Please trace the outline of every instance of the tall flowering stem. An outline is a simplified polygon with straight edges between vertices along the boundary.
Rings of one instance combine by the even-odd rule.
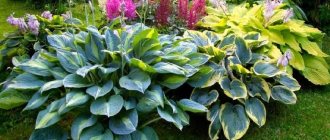
[[[169,19],[171,12],[171,0],[160,0],[159,6],[158,7],[156,11],[156,20],[157,24],[161,26],[163,25],[167,25],[169,21],[168,19]]]
[[[178,14],[179,18],[185,21],[189,18],[188,17],[189,12],[188,14],[189,6],[189,0],[179,0],[178,3]]]
[[[193,3],[193,4],[189,12],[189,15],[187,20],[187,24],[188,28],[193,29],[194,29],[196,24],[200,18],[204,15],[205,15],[205,7],[206,1],[204,0],[194,0]]]

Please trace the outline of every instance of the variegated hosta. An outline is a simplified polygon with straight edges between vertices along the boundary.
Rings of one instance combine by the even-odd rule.
[[[182,99],[177,102],[164,96],[164,91],[178,88],[200,69],[198,68],[209,60],[209,55],[197,52],[197,46],[192,43],[186,42],[182,38],[168,35],[159,35],[155,29],[148,28],[141,24],[137,24],[122,29],[114,30],[106,29],[102,35],[93,27],[87,27],[88,32],[82,32],[75,34],[52,35],[48,37],[49,46],[48,50],[43,49],[35,53],[31,59],[12,59],[16,66],[13,73],[17,73],[0,94],[0,108],[9,109],[27,103],[24,111],[42,108],[37,117],[34,132],[30,139],[67,139],[67,133],[56,125],[61,120],[69,122],[73,121],[71,127],[71,138],[75,140],[105,139],[109,140],[114,138],[125,139],[158,139],[157,135],[153,129],[147,125],[161,118],[172,123],[180,129],[189,123],[189,117],[186,112],[207,112],[207,108],[200,104],[189,99]]]
[[[324,35],[320,30],[311,27],[305,24],[304,21],[293,19],[289,20],[290,15],[288,15],[290,7],[284,4],[279,5],[274,11],[269,11],[274,14],[270,16],[269,19],[265,18],[264,13],[269,12],[263,4],[258,5],[253,5],[250,9],[245,5],[236,6],[228,11],[224,14],[221,9],[215,9],[208,7],[207,10],[208,16],[204,17],[199,24],[200,26],[208,28],[218,33],[220,33],[224,36],[234,32],[236,35],[247,34],[250,32],[259,32],[262,38],[268,40],[269,45],[266,47],[260,48],[259,52],[263,53],[269,56],[269,57],[278,59],[281,55],[281,53],[290,50],[292,53],[293,57],[289,64],[291,69],[293,68],[299,71],[306,78],[314,84],[319,85],[325,85],[330,83],[330,78],[329,67],[324,58],[329,56],[320,50],[320,46]],[[267,1],[271,3],[275,1]]]
[[[197,44],[199,48],[199,52],[205,53],[213,57],[207,63],[199,68],[201,69],[187,81],[194,89],[191,95],[192,100],[210,108],[207,114],[207,118],[211,123],[209,127],[209,133],[210,139],[218,139],[219,132],[223,130],[224,134],[227,139],[240,139],[247,131],[251,120],[259,126],[263,126],[266,121],[266,110],[263,102],[268,103],[271,98],[286,104],[295,104],[297,99],[294,91],[300,90],[300,85],[291,75],[286,72],[286,68],[276,66],[277,60],[269,57],[261,53],[259,49],[267,45],[266,41],[261,39],[259,33],[252,33],[242,36],[236,36],[232,34],[224,37],[209,31],[202,32],[192,31],[187,31],[184,35],[185,38],[190,38],[193,43]]]

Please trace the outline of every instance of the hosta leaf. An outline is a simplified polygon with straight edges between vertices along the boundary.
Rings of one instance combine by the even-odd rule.
[[[190,65],[195,66],[193,67],[198,67],[206,63],[206,62],[212,57],[206,54],[200,53],[194,53],[189,55],[188,54],[188,58],[191,60],[187,63]]]
[[[158,33],[156,29],[147,29],[142,31],[136,35],[135,36],[132,43],[133,43],[133,46],[135,46],[141,41],[144,39],[158,39]]]
[[[30,137],[29,140],[47,140],[45,139],[50,140],[67,140],[67,136],[68,136],[67,132],[64,132],[66,131],[62,129],[58,126],[53,126],[49,127],[41,129],[34,130],[34,131]]]
[[[95,63],[100,64],[102,63],[105,57],[105,53],[101,51],[105,49],[104,48],[101,38],[98,36],[100,36],[97,31],[97,33],[94,33],[90,31],[90,32],[87,38],[86,37],[86,42],[85,49],[87,58],[91,61]]]
[[[222,130],[221,122],[219,117],[220,107],[220,103],[218,102],[215,104],[214,104],[208,112],[207,115],[209,117],[207,117],[210,122],[211,120],[211,123],[210,123],[208,131],[209,137],[212,140],[217,140],[218,138],[218,133],[219,135],[221,128]]]
[[[160,106],[164,107],[164,95],[163,91],[160,86],[153,86],[151,90],[146,91],[146,92],[145,96],[140,99],[138,105],[137,104],[138,111],[145,112],[149,112],[156,108],[156,107]]]
[[[60,80],[64,79],[66,75],[68,75],[66,71],[60,67],[56,67],[54,68],[53,68],[50,70],[53,76],[56,80]]]
[[[182,99],[178,102],[178,106],[184,110],[185,111],[189,111],[194,113],[207,112],[208,109],[203,105],[191,100],[187,99]]]
[[[273,77],[281,73],[281,71],[274,65],[270,63],[264,62],[258,62],[254,64],[253,70],[256,75],[258,75],[268,77]]]
[[[212,46],[202,46],[204,47],[199,47],[199,51],[200,51],[209,55],[213,57],[214,57],[215,60],[218,61],[222,60],[225,56],[225,52],[222,50],[216,47]]]
[[[219,48],[222,48],[228,45],[233,44],[234,44],[235,39],[235,35],[231,34],[232,35],[227,35],[221,42],[219,46]]]
[[[232,69],[238,72],[239,73],[244,74],[248,74],[253,73],[251,71],[244,67],[240,64],[233,64],[231,63],[230,65],[231,69]]]
[[[172,107],[166,106],[163,108],[159,107],[158,106],[157,111],[160,117],[168,122],[172,122],[178,129],[182,130],[184,124],[185,126],[189,120],[189,116],[184,113],[179,107],[178,109],[175,105],[176,111],[177,109],[176,113],[170,108]]]
[[[147,88],[148,88],[151,83],[151,81],[150,76],[143,72],[136,70],[131,72],[126,76],[121,77],[119,81],[120,86],[128,90],[133,90],[138,91],[142,93],[144,93]]]
[[[271,94],[271,90],[268,84],[264,79],[257,77],[252,77],[250,82],[247,83],[248,91],[249,95],[252,97],[260,96],[264,101],[269,102],[269,101]]]
[[[92,114],[99,115],[104,115],[109,117],[114,116],[119,113],[122,108],[124,104],[124,101],[121,95],[113,95],[107,100],[104,98],[100,98],[92,102],[91,107],[90,105],[90,110]]]
[[[59,113],[55,111],[56,112],[50,112],[48,108],[47,109],[40,111],[37,117],[35,128],[35,129],[39,129],[48,127],[58,122],[61,118],[60,114]]]
[[[159,140],[158,136],[154,129],[150,127],[146,126],[148,127],[144,127],[141,131],[146,137],[146,140]]]
[[[279,101],[285,104],[295,104],[297,99],[296,95],[290,90],[286,87],[282,86],[275,86],[272,88],[272,92],[271,97],[275,100]]]
[[[8,88],[0,92],[0,108],[2,109],[6,109],[6,110],[14,108],[22,105],[29,101],[29,97],[22,92],[20,92],[14,89]]]
[[[164,75],[162,75],[159,79],[159,83],[162,85],[171,89],[175,89],[181,86],[186,82],[188,78],[184,76],[180,75],[168,74]]]
[[[73,44],[71,37],[66,35],[49,35],[48,37],[47,35],[47,40],[49,44],[53,47],[61,49],[63,49],[67,47],[71,47]]]
[[[71,129],[71,138],[74,140],[79,140],[81,134],[84,129],[94,125],[97,121],[97,120],[96,116],[92,115],[80,115],[73,121]]]
[[[71,107],[78,106],[84,104],[89,100],[89,96],[85,93],[81,91],[76,91],[74,90],[66,94],[66,107]]]
[[[197,88],[202,88],[209,87],[213,85],[217,82],[218,82],[221,77],[224,73],[225,69],[220,66],[214,63],[211,63],[207,66],[201,66],[199,71],[196,74],[189,78],[188,83],[191,86]]]
[[[76,74],[82,76],[82,77],[86,77],[86,76],[89,72],[94,70],[98,68],[99,67],[101,66],[99,65],[95,65],[93,66],[86,66],[79,68],[76,72]]]
[[[112,131],[114,133],[120,135],[124,135],[129,134],[135,131],[136,131],[138,123],[138,114],[136,110],[134,109],[119,113],[121,114],[110,118],[109,123],[109,127]]]
[[[102,133],[104,130],[103,126],[101,125],[103,124],[97,123],[96,124],[83,130],[81,133],[80,138],[80,140],[90,140],[94,137],[96,137],[102,135]]]
[[[51,81],[46,83],[40,88],[40,92],[42,93],[49,90],[61,87],[63,86],[63,80],[53,80],[55,81]]]
[[[113,87],[113,82],[110,80],[101,87],[96,85],[91,87],[87,88],[86,93],[87,93],[92,96],[95,98],[93,99],[96,99],[105,95],[111,91]]]
[[[131,65],[141,69],[143,71],[149,72],[151,73],[155,73],[156,71],[155,69],[146,63],[145,63],[142,61],[138,59],[134,58],[130,60],[130,63]]]
[[[69,74],[71,75],[67,75],[63,80],[63,83],[64,87],[75,88],[79,88],[88,87],[92,85],[94,85],[88,81],[88,80],[84,78],[79,75],[75,74]]]
[[[45,64],[40,61],[36,60],[30,60],[18,66],[23,70],[23,71],[34,74],[34,75],[43,76],[50,76],[51,74],[49,70],[50,68]]]
[[[305,55],[303,56],[306,68],[302,72],[302,73],[304,76],[305,77],[314,84],[319,85],[325,85],[330,83],[330,75],[327,64],[326,63],[324,59],[309,55]]]
[[[312,42],[307,39],[309,38],[298,37],[297,40],[301,45],[302,49],[303,49],[308,53],[315,56],[322,57],[327,57],[328,55],[323,52],[322,51],[316,42]]]
[[[224,133],[225,137],[230,140],[239,139],[246,133],[250,124],[250,121],[248,117],[246,116],[244,108],[242,105],[233,105],[229,103],[226,103],[221,106],[220,115],[220,119]]]
[[[186,38],[191,38],[191,41],[197,45],[198,46],[205,46],[209,45],[209,41],[208,36],[207,37],[204,33],[197,31],[191,30],[187,30],[189,31],[184,32],[183,37]]]
[[[283,36],[286,43],[287,45],[288,43],[289,47],[298,52],[301,52],[301,49],[298,42],[296,40],[295,36],[290,33],[291,32],[286,31],[282,33]]]
[[[82,54],[75,52],[61,51],[57,50],[57,58],[59,59],[60,63],[67,72],[74,73],[76,72],[76,70],[85,65],[87,61],[85,57]]]
[[[107,47],[108,50],[113,51],[119,51],[120,49],[119,50],[120,41],[119,37],[114,33],[114,31],[107,29],[105,33],[105,40]]]
[[[97,136],[92,137],[90,140],[114,140],[114,136],[111,131],[107,129],[105,132],[105,133],[102,134]]]
[[[299,85],[298,81],[291,76],[286,74],[281,74],[283,75],[279,75],[278,79],[279,83],[280,83],[285,86],[289,88],[290,90],[295,91],[299,90],[301,86]]]
[[[243,39],[239,37],[236,37],[235,40],[236,49],[235,53],[237,57],[242,64],[245,64],[249,62],[252,58],[252,54],[251,50],[247,45]]]
[[[264,125],[266,121],[266,110],[264,105],[259,99],[255,98],[249,98],[245,103],[245,109],[246,113],[249,117],[254,122],[260,127]]]
[[[36,76],[28,73],[24,73],[19,75],[14,79],[13,78],[12,84],[11,82],[8,86],[8,88],[19,89],[23,89],[21,90],[28,89],[37,89],[41,87],[45,82],[41,80]]]
[[[213,90],[209,92],[208,92],[204,90],[198,89],[194,89],[191,95],[190,99],[205,106],[209,106],[210,105],[216,101],[219,95],[218,91],[217,90]]]
[[[292,58],[289,62],[289,64],[293,67],[298,70],[304,70],[305,68],[304,60],[302,56],[299,52],[293,51],[295,50],[290,49],[292,56]]]
[[[228,77],[221,78],[219,82],[222,89],[223,89],[225,94],[229,97],[234,99],[234,100],[242,98],[246,98],[247,96],[247,90],[245,84],[241,81],[237,79],[235,79],[231,81],[230,80]]]
[[[25,108],[22,110],[30,110],[35,109],[39,107],[46,102],[49,96],[50,95],[41,95],[41,93],[40,92],[36,92],[29,101]]]
[[[160,62],[156,64],[152,67],[159,73],[171,73],[179,75],[185,75],[186,72],[185,71],[183,68],[174,64],[165,62]]]

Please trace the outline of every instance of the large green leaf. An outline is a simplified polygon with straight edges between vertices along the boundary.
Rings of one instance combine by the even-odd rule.
[[[215,102],[218,98],[219,94],[217,90],[213,90],[209,92],[206,91],[201,89],[194,89],[191,95],[190,99],[205,106],[208,106]]]
[[[113,87],[113,83],[112,80],[110,80],[102,86],[95,85],[95,86],[90,87],[86,89],[86,93],[87,93],[92,96],[95,98],[93,99],[96,99],[100,97],[104,96],[111,91]]]
[[[40,92],[42,93],[49,90],[61,87],[63,86],[63,80],[53,80],[55,81],[50,81],[46,83],[40,88]]]
[[[295,91],[299,90],[301,87],[296,79],[295,79],[291,76],[287,74],[282,74],[280,75],[279,75],[278,79],[279,83],[280,83],[285,86],[289,88],[290,90]]]
[[[268,77],[273,77],[281,73],[281,71],[274,65],[270,63],[260,61],[256,63],[255,62],[253,69],[254,73],[257,75]]]
[[[119,51],[120,49],[119,50],[120,41],[119,37],[114,33],[114,31],[108,29],[107,31],[106,29],[105,36],[105,40],[107,47],[108,50],[113,51]]]
[[[205,46],[209,45],[210,41],[209,43],[208,35],[207,37],[204,33],[197,31],[191,30],[187,30],[189,31],[184,32],[183,37],[186,38],[191,38],[191,42],[195,43],[198,46]]]
[[[26,89],[37,89],[41,87],[45,82],[41,80],[36,76],[29,73],[24,73],[19,75],[14,79],[11,81],[13,82],[8,85],[8,88],[19,89],[25,90]]]
[[[22,105],[28,102],[29,98],[24,92],[20,92],[14,89],[8,88],[4,90],[0,93],[0,108],[2,109],[6,109],[6,110],[14,108]]]
[[[208,110],[205,106],[201,104],[191,100],[187,99],[182,99],[178,102],[178,106],[184,110],[185,111],[193,112],[194,113],[207,112]]]
[[[124,104],[124,101],[121,95],[113,95],[107,100],[104,98],[100,98],[92,102],[91,107],[90,105],[90,110],[92,114],[99,115],[104,115],[108,117],[114,116],[119,113],[122,108]]]
[[[307,39],[309,38],[299,37],[298,36],[297,40],[301,45],[302,49],[303,49],[308,53],[315,56],[322,57],[327,57],[328,55],[323,52],[322,51],[316,42],[312,42]]]
[[[105,57],[105,53],[101,51],[104,50],[103,41],[102,43],[102,38],[100,38],[100,36],[98,32],[91,32],[91,30],[87,38],[86,39],[86,43],[85,47],[86,55],[87,59],[88,59],[93,62],[98,64],[102,64]]]
[[[234,99],[234,100],[242,98],[246,98],[247,96],[247,89],[244,83],[241,81],[237,79],[233,79],[231,82],[230,79],[228,77],[224,77],[220,79],[219,83],[221,87],[224,91],[225,94],[229,97]]]
[[[55,111],[56,112],[50,112],[48,107],[47,109],[40,111],[37,117],[35,128],[35,129],[39,129],[48,127],[58,122],[61,118],[60,114],[59,113]]]
[[[213,105],[212,106],[208,112],[207,115],[209,117],[207,117],[210,122],[211,120],[211,123],[210,123],[208,131],[209,137],[212,140],[217,140],[218,138],[218,134],[220,133],[221,127],[222,129],[221,122],[219,117],[220,107],[220,103],[218,102]]]
[[[297,100],[297,98],[295,94],[296,93],[294,93],[286,87],[284,86],[275,86],[272,88],[272,92],[271,97],[275,100],[279,101],[285,104],[295,104]]]
[[[190,65],[195,66],[193,67],[198,67],[206,63],[210,58],[212,57],[206,54],[200,53],[194,53],[189,55],[188,54],[188,58],[191,60],[187,63]],[[217,55],[219,55],[218,53]]]
[[[152,67],[158,72],[156,73],[171,73],[179,75],[184,75],[186,74],[185,69],[184,69],[181,67],[171,63],[165,62],[160,62],[156,64]]]
[[[291,32],[286,31],[282,32],[282,34],[287,45],[288,43],[289,47],[298,52],[301,52],[301,49],[298,42],[296,40],[295,36],[290,33]]]
[[[159,83],[162,85],[171,89],[175,89],[181,86],[186,82],[188,78],[184,76],[180,75],[170,74],[164,74],[166,75],[161,75],[159,78]]]
[[[103,134],[104,128],[102,125],[103,124],[97,123],[96,124],[83,130],[81,133],[80,138],[80,140],[91,140],[95,137],[97,137]]]
[[[245,64],[249,62],[252,58],[252,54],[251,50],[247,45],[245,41],[240,37],[236,37],[235,40],[236,49],[235,53],[237,57],[242,64]]]
[[[71,138],[74,140],[79,140],[81,134],[84,129],[94,125],[97,121],[97,120],[96,116],[92,115],[80,115],[73,121],[71,129]]]
[[[150,89],[152,90],[147,90],[145,96],[142,97],[139,101],[138,106],[137,104],[138,111],[145,112],[149,112],[156,108],[156,107],[160,106],[164,107],[164,94],[162,88],[159,86],[154,86]]]
[[[112,132],[108,129],[102,134],[97,136],[92,137],[90,140],[114,140],[114,136]]]
[[[119,81],[120,86],[128,90],[133,90],[138,91],[142,93],[144,93],[147,88],[148,88],[151,83],[151,80],[149,75],[141,71],[137,70],[136,71],[132,71],[126,76],[121,77]]]
[[[30,60],[18,66],[20,67],[23,71],[34,74],[34,75],[45,76],[50,76],[51,74],[49,70],[50,69],[46,63],[45,65],[42,61],[38,61],[37,59],[35,60]]]
[[[138,114],[136,110],[134,109],[119,113],[121,114],[110,118],[109,123],[109,127],[112,131],[114,133],[120,135],[124,135],[129,134],[135,131],[136,131],[138,123]]]
[[[63,80],[63,83],[64,87],[73,88],[80,88],[92,86],[93,84],[91,83],[86,79],[79,75],[75,74],[69,74],[71,75],[67,75]]]
[[[60,63],[66,71],[71,73],[75,73],[77,69],[79,69],[81,67],[86,65],[87,59],[81,54],[76,52],[72,52],[64,51],[57,50],[57,58],[59,59]]]
[[[95,65],[93,66],[85,66],[78,69],[77,68],[76,74],[82,76],[82,77],[86,77],[89,72],[94,71],[101,66],[99,65]]]
[[[38,129],[33,132],[29,139],[30,140],[67,140],[68,135],[67,132],[60,127],[58,126],[53,126],[45,128],[41,129]]]
[[[46,102],[49,96],[50,95],[41,95],[41,94],[39,91],[35,93],[29,101],[25,108],[22,110],[30,110],[35,109],[39,107]]]
[[[151,73],[155,73],[156,71],[155,69],[146,63],[138,59],[134,58],[130,60],[130,63],[131,65],[141,69],[143,71],[149,72]]]
[[[245,113],[245,110],[243,106],[241,105],[233,105],[229,103],[226,103],[222,105],[220,111],[220,119],[224,133],[226,138],[232,140],[239,139],[246,133],[248,129],[250,124],[250,120],[249,119]]]
[[[86,103],[87,101],[88,103],[89,97],[85,92],[73,90],[73,91],[70,92],[66,94],[66,107],[72,107],[82,105]]]
[[[218,65],[214,63],[210,63],[210,64],[203,66],[201,66],[198,72],[191,77],[189,78],[188,83],[191,86],[197,88],[202,88],[209,87],[213,85],[217,82],[218,82],[221,77],[224,73],[224,68],[219,65]]]
[[[264,105],[259,99],[255,98],[249,98],[245,103],[245,109],[246,113],[249,117],[254,122],[260,127],[264,125],[266,121],[266,109]]]

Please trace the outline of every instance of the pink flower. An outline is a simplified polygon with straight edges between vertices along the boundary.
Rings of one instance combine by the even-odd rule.
[[[12,25],[14,26],[18,26],[18,18],[13,17],[13,14],[12,14],[7,18],[7,22]]]
[[[194,0],[193,3],[193,4],[189,12],[189,15],[187,20],[188,28],[192,29],[195,28],[195,25],[202,16],[205,15],[205,9],[206,1],[204,0]]]
[[[156,22],[160,25],[164,25],[168,24],[170,15],[171,13],[171,1],[169,0],[160,0],[159,6],[158,7],[156,11]]]
[[[179,18],[184,19],[182,20],[187,20],[188,18],[188,10],[189,0],[179,0],[178,3],[178,14]]]
[[[136,16],[136,12],[135,14],[136,7],[133,1],[131,0],[107,0],[106,6],[106,10],[107,16],[109,19],[113,19],[120,16],[122,11],[123,13],[124,11],[124,16],[128,18],[129,19],[134,19]]]
[[[288,65],[289,61],[292,59],[292,55],[290,50],[287,50],[284,54],[283,56],[278,59],[277,66],[280,66],[278,65],[284,66],[284,67]]]
[[[288,22],[294,15],[293,10],[291,7],[290,9],[286,10],[283,20],[284,23]]]

